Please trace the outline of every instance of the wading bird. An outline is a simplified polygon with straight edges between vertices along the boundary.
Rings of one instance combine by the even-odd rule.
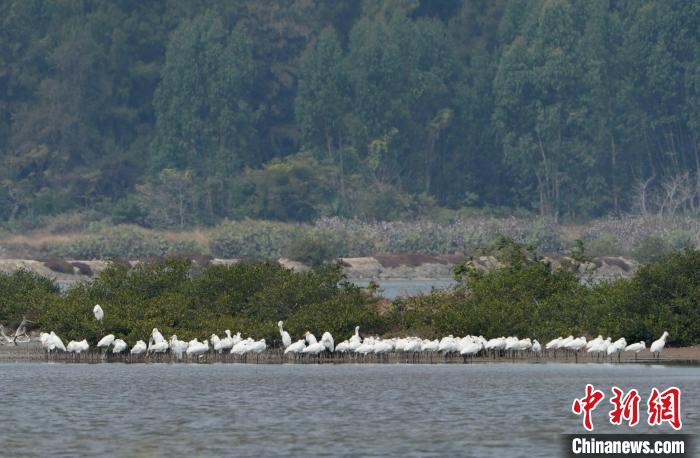
[[[102,321],[104,317],[104,312],[100,305],[96,304],[93,309],[93,313],[97,321]]]
[[[669,336],[669,333],[665,331],[659,339],[655,341],[651,344],[650,349],[651,353],[658,359],[665,346],[667,337]]]
[[[326,347],[323,343],[318,342],[314,335],[308,331],[305,334],[306,342],[307,340],[308,346],[302,350],[303,353],[312,354],[318,355],[320,352],[324,351]]]
[[[79,354],[82,352],[90,350],[89,349],[89,345],[86,340],[86,339],[81,340],[83,341],[71,341],[66,348],[67,351],[70,352],[74,353]]]
[[[126,342],[124,340],[120,339],[115,339],[113,343],[113,348],[112,353],[115,354],[119,354],[126,350],[127,346]]]
[[[646,348],[646,345],[644,341],[639,341],[641,342],[631,344],[627,346],[624,350],[626,352],[634,352],[635,354],[635,360],[637,360],[637,356],[639,352]]]
[[[283,321],[279,321],[278,324],[279,331],[281,336],[283,347],[285,349],[291,345],[291,338],[288,332],[283,329]]]
[[[146,352],[147,351],[147,347],[146,343],[142,340],[140,340],[136,342],[136,343],[132,348],[130,352],[131,355],[140,355]]]
[[[110,335],[105,336],[98,342],[97,347],[97,348],[106,350],[109,346],[113,344],[115,340],[115,336],[112,334],[108,334]]]
[[[284,354],[292,353],[294,354],[298,353],[302,353],[306,347],[306,343],[304,339],[301,339],[296,342],[290,345],[284,350]]]

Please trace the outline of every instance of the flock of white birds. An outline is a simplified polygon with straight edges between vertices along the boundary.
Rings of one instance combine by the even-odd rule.
[[[543,350],[552,352],[563,351],[566,355],[583,353],[609,357],[626,352],[638,353],[647,347],[644,341],[628,344],[624,337],[613,342],[611,338],[598,337],[589,341],[583,336],[576,338],[572,336],[555,338],[543,347],[536,339],[512,337],[500,337],[487,340],[481,336],[456,337],[451,335],[433,340],[412,337],[384,339],[372,336],[361,338],[358,325],[353,336],[335,346],[331,333],[324,332],[319,340],[311,333],[307,331],[302,339],[292,342],[291,336],[283,327],[283,322],[279,320],[278,325],[285,355],[319,355],[326,352],[333,353],[367,355],[373,354],[378,355],[394,352],[416,353],[420,352],[454,354],[465,356],[504,352],[513,356],[528,354],[541,355]],[[179,340],[175,334],[168,340],[154,327],[147,343],[140,339],[130,350],[130,355],[155,354],[170,352],[180,358],[184,355],[203,355],[211,351],[218,353],[228,352],[235,355],[260,354],[267,349],[266,340],[242,339],[240,332],[234,335],[227,329],[223,338],[214,334],[207,340],[201,342],[195,339],[188,342]],[[65,345],[54,332],[39,334],[42,347],[49,352],[58,350],[79,354],[91,348],[86,340],[72,341]],[[102,338],[97,345],[98,350],[107,351],[112,347],[112,354],[122,354],[128,347],[125,341],[110,334]],[[664,348],[669,334],[665,333],[649,347],[651,353],[657,358]],[[105,314],[99,304],[92,309],[96,319],[102,321]]]

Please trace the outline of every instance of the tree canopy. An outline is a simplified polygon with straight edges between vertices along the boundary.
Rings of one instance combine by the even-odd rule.
[[[577,220],[627,212],[670,214],[698,211],[700,194],[700,3],[680,0],[534,0],[530,1],[456,0],[380,0],[204,1],[8,0],[0,3],[0,223],[89,209],[115,221],[162,227],[214,224],[226,218],[256,217],[300,221],[329,216],[387,219],[417,217],[421,208],[515,208],[548,217]]]

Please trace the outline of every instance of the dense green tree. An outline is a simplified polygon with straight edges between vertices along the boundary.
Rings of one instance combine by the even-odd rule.
[[[226,31],[220,19],[211,11],[179,26],[169,40],[162,77],[154,98],[157,121],[157,134],[154,146],[154,168],[173,167],[195,170],[198,176],[211,175],[230,175],[241,169],[243,165],[255,165],[257,161],[254,124],[254,110],[250,103],[250,93],[255,71],[252,59],[250,42],[242,29],[237,29],[230,33]]]
[[[374,218],[412,217],[418,201],[444,207],[501,207],[574,220],[633,211],[671,215],[700,209],[700,43],[700,5],[683,0],[513,0],[380,0],[202,1],[8,0],[0,3],[0,219],[5,226],[38,225],[44,216],[86,210],[122,222],[145,223],[154,203],[141,198],[145,190],[161,187],[162,169],[190,173],[192,190],[187,218],[149,218],[149,225],[213,224],[223,219],[268,214],[275,218],[300,218],[298,210],[261,212],[252,203],[266,187],[255,172],[301,153],[311,153],[323,171],[322,186],[330,186],[329,202],[320,202],[319,193],[308,193],[308,201],[283,200],[308,209],[302,214]]]
[[[344,203],[346,195],[345,190],[346,158],[350,135],[346,120],[351,104],[349,89],[349,83],[346,78],[343,63],[343,54],[337,34],[333,28],[326,28],[321,33],[315,45],[306,52],[302,59],[300,80],[295,102],[296,116],[304,148],[321,152],[337,164],[338,172],[339,194]]]

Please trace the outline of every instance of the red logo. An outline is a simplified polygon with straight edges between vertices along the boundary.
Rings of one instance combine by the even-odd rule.
[[[647,404],[648,423],[650,426],[661,425],[666,422],[678,431],[682,428],[680,401],[681,397],[681,390],[676,387],[671,387],[662,392],[654,387],[651,392]],[[639,410],[641,398],[639,393],[635,388],[626,393],[621,389],[615,386],[611,390],[613,395],[609,401],[613,406],[609,413],[609,422],[614,425],[622,425],[624,421],[631,427],[639,424],[640,414]],[[592,384],[587,384],[584,397],[573,400],[572,412],[577,415],[583,415],[582,423],[586,430],[593,431],[592,412],[605,397],[603,392],[594,388]]]
[[[681,429],[682,425],[680,413],[680,406],[681,390],[675,387],[671,387],[660,393],[657,388],[653,388],[649,399],[647,403],[648,409],[648,423],[650,426],[657,425],[667,422],[676,430]]]
[[[586,430],[591,431],[593,430],[592,417],[592,412],[603,399],[605,396],[602,391],[596,390],[594,388],[591,384],[586,384],[586,393],[584,397],[575,399],[572,406],[572,410],[574,414],[581,415],[583,412],[583,425]]]
[[[640,396],[637,390],[633,389],[623,396],[624,392],[617,387],[611,387],[614,395],[610,400],[610,403],[613,404],[613,409],[609,412],[610,422],[615,425],[621,425],[623,420],[626,420],[630,426],[635,426],[639,421],[639,410]]]

